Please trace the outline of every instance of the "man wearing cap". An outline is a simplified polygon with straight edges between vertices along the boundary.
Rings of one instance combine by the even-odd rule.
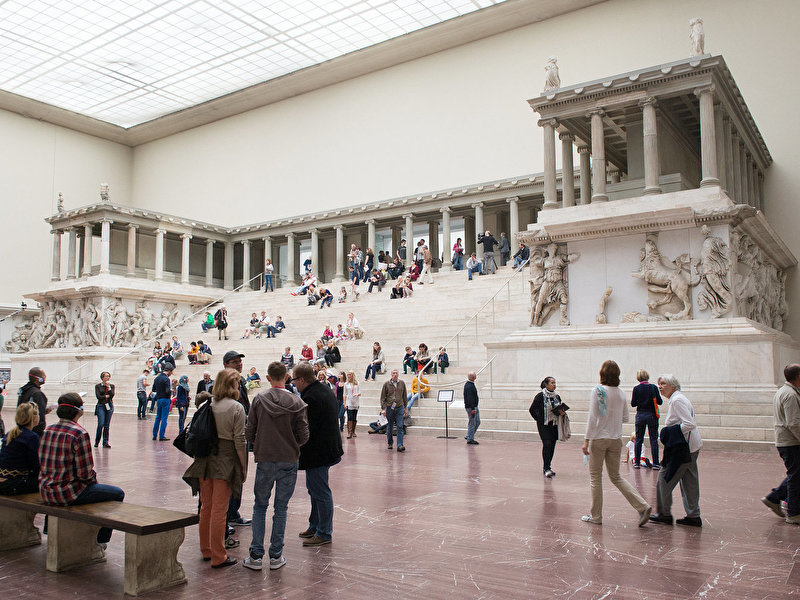
[[[239,396],[238,401],[243,405],[246,416],[249,413],[250,407],[246,384],[246,380],[241,375],[243,366],[242,359],[246,355],[230,349],[223,357],[223,367],[233,369],[240,373],[239,384]],[[232,494],[229,501],[227,518],[228,525],[239,526],[251,525],[251,520],[242,518],[239,512],[241,504],[241,498],[235,498]]]
[[[167,441],[165,434],[169,412],[171,405],[171,386],[170,377],[174,369],[174,365],[168,362],[163,365],[163,369],[156,377],[152,385],[152,392],[155,396],[156,400],[156,417],[153,429],[153,440]]]

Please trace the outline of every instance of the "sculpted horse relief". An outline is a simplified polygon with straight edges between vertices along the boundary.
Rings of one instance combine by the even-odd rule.
[[[664,312],[664,316],[669,320],[685,320],[690,318],[691,307],[690,288],[700,283],[700,278],[696,272],[697,260],[690,259],[688,254],[681,254],[673,262],[664,258],[652,240],[647,240],[641,254],[641,266],[639,270],[631,275],[646,281],[648,291],[658,297],[648,301],[647,306],[652,311],[677,299],[683,306],[682,310],[675,312]],[[695,272],[693,277],[693,266]]]

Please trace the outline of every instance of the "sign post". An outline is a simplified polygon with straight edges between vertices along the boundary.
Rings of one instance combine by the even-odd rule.
[[[437,401],[445,404],[445,436],[438,436],[439,439],[455,439],[455,436],[450,436],[449,431],[448,408],[450,403],[454,400],[454,390],[438,390]]]

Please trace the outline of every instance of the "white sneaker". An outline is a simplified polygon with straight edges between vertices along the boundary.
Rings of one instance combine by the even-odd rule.
[[[282,555],[277,558],[270,558],[270,570],[276,570],[282,567],[286,564],[286,558]]]
[[[585,522],[597,524],[602,524],[602,520],[596,520],[590,515],[585,515],[581,517],[581,521]]]
[[[252,556],[248,556],[242,561],[242,565],[247,568],[258,571],[262,570],[263,563],[261,558],[253,558]]]

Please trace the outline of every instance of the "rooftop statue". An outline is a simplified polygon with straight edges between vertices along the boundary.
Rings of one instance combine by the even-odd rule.
[[[545,85],[543,91],[548,91],[560,88],[561,82],[559,74],[559,70],[556,57],[549,57],[549,58],[545,67],[546,77]]]
[[[691,41],[691,56],[697,56],[705,54],[704,45],[704,35],[703,22],[701,18],[694,18],[689,21],[690,28],[690,32],[689,36]]]

